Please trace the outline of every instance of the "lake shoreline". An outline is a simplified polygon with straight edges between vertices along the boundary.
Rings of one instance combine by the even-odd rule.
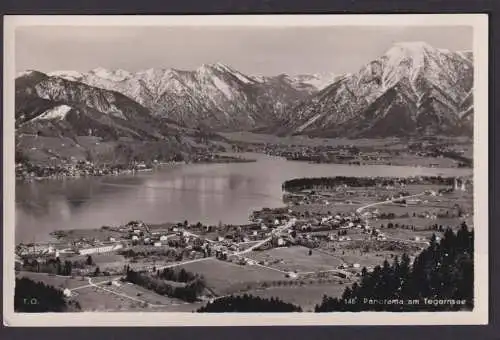
[[[214,224],[221,222],[228,224],[246,224],[251,211],[266,207],[275,208],[283,205],[282,183],[289,179],[307,177],[340,176],[344,175],[362,177],[368,176],[403,177],[419,175],[464,176],[472,174],[470,169],[445,169],[387,166],[370,166],[364,167],[344,165],[320,164],[312,164],[285,160],[280,158],[258,154],[250,154],[247,158],[256,158],[254,162],[244,163],[178,164],[174,166],[159,166],[157,171],[141,172],[116,176],[83,177],[28,182],[16,181],[16,241],[35,241],[54,230],[65,229],[85,229],[90,226],[116,225],[138,218],[154,223],[185,220]]]

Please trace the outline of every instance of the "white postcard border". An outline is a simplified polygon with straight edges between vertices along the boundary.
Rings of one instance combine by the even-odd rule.
[[[488,324],[488,318],[488,125],[488,16],[484,14],[424,14],[418,15],[400,14],[376,15],[237,15],[209,16],[10,16],[4,16],[4,173],[3,254],[4,258],[3,285],[3,310],[4,324],[8,326],[184,326],[277,325],[456,325]],[[67,25],[76,26],[268,26],[287,27],[298,26],[472,26],[474,30],[473,36],[474,70],[474,174],[475,276],[475,309],[470,312],[427,312],[389,313],[385,312],[331,313],[271,313],[253,314],[226,313],[220,314],[159,312],[145,313],[125,313],[121,312],[45,313],[35,314],[14,312],[15,193],[14,144],[14,128],[15,30],[17,26],[39,26]]]

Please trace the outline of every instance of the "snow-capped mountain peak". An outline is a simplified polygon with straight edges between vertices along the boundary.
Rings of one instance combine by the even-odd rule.
[[[77,81],[81,80],[84,76],[84,74],[80,72],[76,71],[68,70],[61,70],[59,71],[55,71],[47,73],[48,76],[55,77],[63,78],[72,81]]]
[[[34,70],[27,70],[19,72],[16,74],[16,78],[22,77],[29,76],[36,73],[40,73],[38,71]]]
[[[331,134],[374,135],[408,134],[418,131],[440,131],[446,133],[462,133],[468,129],[467,124],[461,121],[459,113],[463,111],[462,102],[472,88],[473,71],[472,54],[455,52],[436,48],[424,42],[401,42],[393,45],[380,57],[368,63],[357,72],[340,78],[315,96],[307,103],[296,109],[296,114],[288,120],[298,122],[295,128],[297,132],[302,129],[312,131],[329,130]]]
[[[89,73],[99,77],[105,79],[113,81],[122,81],[131,77],[133,75],[127,71],[121,69],[111,70],[100,67],[97,67],[89,72]]]
[[[407,51],[418,52],[425,50],[432,50],[435,48],[426,42],[422,41],[400,41],[402,42],[397,42],[393,44],[396,47],[407,50]]]
[[[424,61],[425,56],[431,53],[435,53],[439,52],[426,43],[422,42],[400,42],[395,44],[386,52],[384,56],[388,59],[387,65],[395,67],[399,65],[402,61],[410,59],[413,63],[412,67],[417,67],[422,65]]]

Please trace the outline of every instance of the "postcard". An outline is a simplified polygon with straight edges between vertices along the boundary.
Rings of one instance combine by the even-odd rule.
[[[378,325],[488,324],[488,15],[477,14],[372,15],[70,16],[5,16],[4,40],[4,324],[9,326]]]

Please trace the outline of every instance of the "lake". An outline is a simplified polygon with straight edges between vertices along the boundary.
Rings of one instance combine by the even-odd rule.
[[[239,224],[246,223],[251,212],[262,207],[282,207],[282,184],[285,180],[300,177],[341,176],[403,176],[428,175],[459,176],[472,174],[472,169],[452,169],[373,165],[374,166],[356,166],[333,164],[312,164],[293,161],[257,154],[243,154],[258,160],[250,163],[204,164],[187,164],[166,166],[151,172],[143,172],[138,174],[98,177],[55,179],[16,183],[16,242],[50,241],[49,233],[55,230],[93,228],[109,225],[123,224],[133,220],[141,220],[152,223],[187,221],[194,223],[199,221],[210,224],[225,223]]]

